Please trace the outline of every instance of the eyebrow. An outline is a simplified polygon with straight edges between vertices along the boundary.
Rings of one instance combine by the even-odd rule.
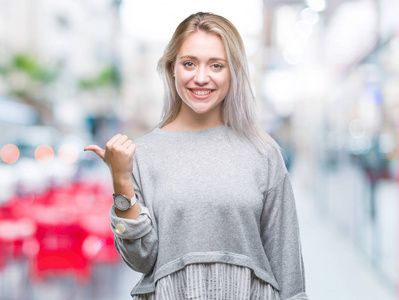
[[[185,59],[197,60],[197,57],[188,55],[184,55],[186,56],[182,56],[179,58],[180,60]],[[221,61],[225,62],[227,61],[223,58],[217,57],[212,57],[208,60],[211,61]]]

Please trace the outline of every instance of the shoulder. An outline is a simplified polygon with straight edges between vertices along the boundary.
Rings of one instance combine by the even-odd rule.
[[[155,132],[154,134],[154,129],[151,129],[144,131],[135,135],[135,137],[131,138],[136,147],[135,154],[134,153],[135,159],[139,159],[139,158],[143,159],[147,156],[153,152],[156,152],[158,147],[160,146],[159,137]]]
[[[281,169],[286,172],[286,168],[283,156],[284,154],[281,149],[275,146],[276,145],[271,145],[267,147],[266,148],[266,155],[264,155],[266,160],[270,163],[269,164],[273,165],[277,168]]]
[[[136,135],[132,140],[136,147],[143,147],[157,143],[157,139],[158,135],[154,133],[154,128],[137,134]]]
[[[271,169],[275,171],[283,172],[283,173],[287,171],[284,160],[283,156],[284,154],[276,140],[267,133],[262,129],[257,133],[263,135],[260,137],[254,135],[251,139],[247,136],[242,133],[234,131],[231,127],[229,130],[230,136],[234,136],[236,141],[240,142],[235,144],[244,147],[240,150],[245,150],[250,160],[254,160],[263,168]],[[255,145],[255,141],[260,142]],[[262,143],[259,141],[262,140]]]
[[[273,145],[269,145],[263,149],[265,153],[260,153],[258,150],[258,154],[259,160],[261,165],[264,170],[264,175],[268,178],[264,181],[267,183],[266,190],[268,190],[276,184],[285,176],[289,173],[288,172],[283,155],[285,154],[282,151],[278,146]]]

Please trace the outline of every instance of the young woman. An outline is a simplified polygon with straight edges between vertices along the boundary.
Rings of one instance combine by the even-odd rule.
[[[158,65],[158,69],[164,80],[165,98],[162,120],[154,129],[132,141],[125,135],[117,134],[108,141],[104,150],[95,145],[86,146],[85,150],[92,150],[103,159],[111,171],[114,187],[114,204],[110,209],[111,227],[115,235],[115,246],[126,264],[144,275],[131,292],[133,299],[227,299],[298,300],[306,299],[304,270],[295,201],[289,176],[278,145],[260,126],[255,113],[256,106],[251,88],[244,46],[237,30],[226,18],[213,14],[200,12],[190,16],[178,26]]]

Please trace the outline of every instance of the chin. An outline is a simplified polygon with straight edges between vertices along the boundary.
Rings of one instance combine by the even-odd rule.
[[[192,109],[195,113],[200,114],[204,114],[210,111],[209,109],[204,110]]]
[[[199,105],[193,105],[192,104],[191,109],[194,111],[199,114],[201,114],[209,112],[213,108],[212,106],[208,106],[204,107],[203,105],[197,106]]]

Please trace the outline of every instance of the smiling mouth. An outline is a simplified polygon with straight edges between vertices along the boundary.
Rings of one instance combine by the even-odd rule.
[[[214,90],[208,89],[200,89],[202,90],[198,89],[198,90],[189,89],[192,93],[199,96],[203,96],[211,94]]]

